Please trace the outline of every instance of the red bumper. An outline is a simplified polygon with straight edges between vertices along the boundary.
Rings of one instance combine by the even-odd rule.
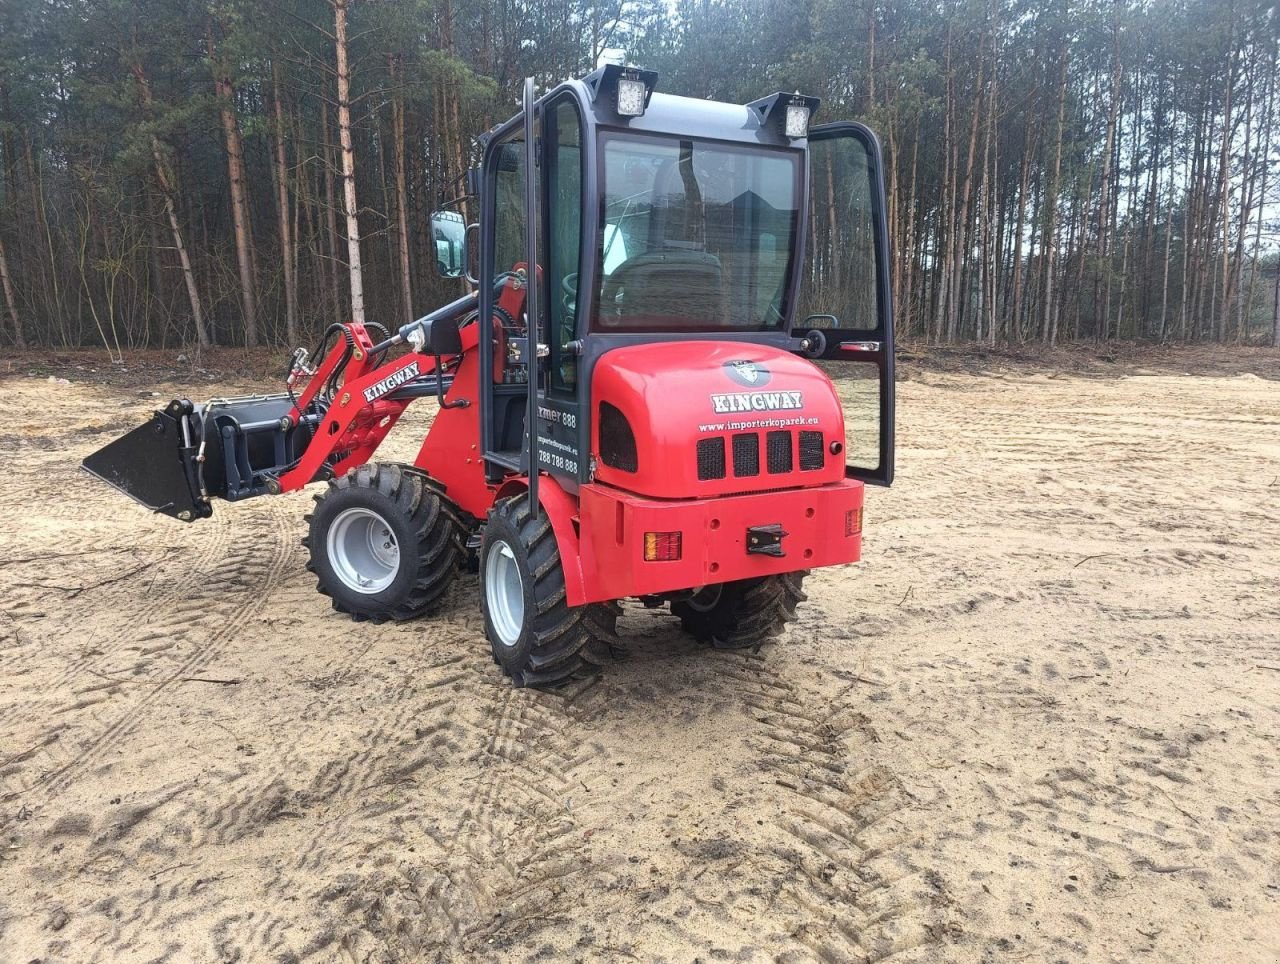
[[[723,582],[859,561],[864,484],[846,479],[826,486],[696,500],[653,500],[634,496],[607,486],[589,484],[580,488],[580,541],[583,583],[583,598],[569,600],[573,604],[660,593]],[[646,532],[681,533],[681,557],[675,561],[646,561],[644,557]],[[785,534],[781,540],[782,556],[748,552],[748,528],[779,524]]]

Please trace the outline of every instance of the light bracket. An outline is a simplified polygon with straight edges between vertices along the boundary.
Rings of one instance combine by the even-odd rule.
[[[821,104],[818,98],[798,93],[779,92],[746,105],[756,117],[761,128],[773,129],[790,140],[799,140],[807,137],[809,124]]]
[[[592,100],[600,107],[609,107],[621,118],[641,117],[647,108],[658,79],[658,72],[638,67],[613,64],[606,64],[586,76],[583,81],[590,92]]]

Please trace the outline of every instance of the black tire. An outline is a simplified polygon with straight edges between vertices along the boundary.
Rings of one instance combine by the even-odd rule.
[[[698,639],[720,649],[744,649],[757,647],[782,633],[786,624],[794,619],[797,605],[807,599],[802,587],[807,570],[733,582],[705,587],[689,599],[672,602],[671,612],[680,618],[686,631]]]
[[[335,610],[349,614],[357,621],[407,620],[423,614],[438,606],[459,571],[464,549],[465,515],[421,472],[400,464],[367,464],[331,481],[325,493],[316,496],[316,508],[306,517],[311,527],[303,542],[311,554],[306,568],[317,575],[317,591],[330,597]],[[397,572],[386,587],[375,593],[357,591],[340,578],[328,553],[329,530],[344,513],[352,509],[364,509],[379,515],[393,534],[398,550]]]
[[[592,666],[584,651],[593,643],[612,644],[616,631],[617,606],[605,603],[573,607],[566,604],[566,586],[558,546],[549,520],[544,513],[534,520],[526,493],[500,501],[491,511],[484,532],[480,556],[481,598],[486,634],[491,643],[494,659],[516,686],[551,687],[567,682]],[[492,613],[488,580],[496,570],[490,563],[490,555],[505,546],[511,551],[506,564],[518,571],[521,596],[521,616],[518,635],[510,643],[505,642]]]

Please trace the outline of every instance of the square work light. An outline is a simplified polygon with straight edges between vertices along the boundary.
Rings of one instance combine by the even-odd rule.
[[[791,141],[808,138],[810,123],[820,104],[819,98],[804,95],[798,92],[792,93],[778,92],[745,105],[752,111],[761,128],[780,133]]]
[[[810,113],[809,107],[803,102],[790,103],[786,106],[784,130],[785,136],[790,139],[799,139],[807,136]]]
[[[620,77],[617,83],[617,111],[619,115],[627,117],[635,117],[642,116],[645,111],[645,103],[647,91],[645,82],[640,78]]]

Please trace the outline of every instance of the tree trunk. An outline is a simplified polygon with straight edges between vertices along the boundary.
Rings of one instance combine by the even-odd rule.
[[[345,314],[342,310],[343,299],[338,271],[340,240],[337,218],[337,203],[334,185],[335,160],[332,148],[329,125],[329,109],[327,103],[321,103],[322,166],[324,174],[325,208],[328,254],[325,265],[325,271],[331,291],[333,319],[338,322],[344,321]]]
[[[9,314],[13,328],[14,342],[17,348],[26,348],[24,331],[20,316],[18,312],[8,265],[8,261],[2,239],[0,239],[0,284],[2,284],[7,310]]]
[[[904,260],[905,274],[903,284],[904,298],[900,307],[903,315],[901,330],[909,335],[913,321],[913,302],[914,270],[916,262],[915,243],[916,234],[917,206],[916,194],[917,188],[919,135],[920,120],[917,115],[916,135],[913,143],[910,186],[904,219],[907,224],[906,230],[907,234],[902,255]]]
[[[405,120],[404,102],[400,86],[403,82],[402,55],[394,55],[388,58],[393,90],[392,107],[398,241],[398,247],[403,315],[404,323],[414,319],[413,307],[408,210],[408,201],[406,167]]]
[[[352,139],[350,108],[350,70],[348,59],[347,18],[349,0],[333,0],[335,16],[335,46],[337,69],[338,117],[344,209],[346,220],[348,256],[351,296],[351,320],[362,325],[365,319],[360,240],[355,174],[355,157]]]
[[[947,316],[947,342],[955,341],[962,323],[962,288],[969,245],[970,215],[970,206],[973,195],[974,174],[978,133],[985,100],[984,78],[986,39],[985,35],[980,41],[978,57],[977,76],[961,203],[955,222],[954,243],[954,255],[952,263],[952,289]]]
[[[1242,296],[1244,251],[1251,211],[1255,200],[1256,175],[1251,169],[1254,155],[1251,143],[1253,136],[1253,115],[1255,96],[1255,85],[1251,72],[1247,90],[1241,173],[1239,220],[1233,263],[1231,267],[1229,289],[1233,298],[1236,317],[1235,339],[1237,344],[1243,344],[1247,322],[1244,312],[1244,300]]]
[[[157,180],[186,287],[198,344],[202,347],[210,346],[212,341],[205,324],[201,303],[195,276],[179,224],[168,179],[165,173],[164,164],[158,141],[153,137],[153,155],[155,159]]]
[[[1014,248],[1011,268],[1013,273],[1011,304],[1011,308],[1006,319],[1005,328],[1008,334],[1019,330],[1023,296],[1024,265],[1023,260],[1024,229],[1027,201],[1030,189],[1030,181],[1033,147],[1032,131],[1038,129],[1038,125],[1032,123],[1028,120],[1025,124],[1024,150],[1021,161],[1017,211],[1015,220],[1013,238]]]
[[[1056,327],[1053,323],[1054,308],[1056,303],[1054,288],[1055,257],[1057,248],[1057,209],[1060,180],[1063,143],[1068,64],[1067,54],[1063,52],[1059,80],[1060,89],[1057,119],[1055,157],[1046,203],[1046,224],[1043,248],[1045,264],[1045,275],[1041,340],[1051,345],[1056,344]]]
[[[219,59],[214,42],[213,25],[211,20],[207,25],[207,50],[215,85],[215,95],[219,108],[225,141],[233,223],[241,290],[241,300],[244,319],[244,339],[246,345],[258,345],[259,336],[254,276],[242,142],[235,107],[235,93],[228,66]]]
[[[275,120],[275,177],[278,202],[278,219],[286,308],[286,339],[289,346],[295,346],[299,339],[297,315],[297,286],[295,270],[295,237],[291,224],[284,110],[281,99],[280,67],[278,63],[272,62],[273,101]]]
[[[1280,39],[1273,43],[1269,66],[1266,101],[1262,126],[1266,133],[1262,140],[1261,161],[1261,185],[1259,193],[1258,215],[1253,246],[1252,264],[1247,295],[1245,299],[1244,323],[1247,327],[1253,304],[1257,277],[1263,225],[1267,207],[1267,194],[1272,137],[1275,116],[1274,112],[1275,94],[1277,83],[1276,71],[1278,55],[1280,51]],[[1277,263],[1277,288],[1280,292],[1280,259]]]
[[[198,345],[205,348],[211,344],[211,339],[205,324],[197,282],[180,226],[174,202],[172,189],[159,139],[154,133],[151,137],[151,146],[157,183],[184,279]],[[152,109],[152,97],[149,82],[140,61],[132,64],[132,73],[138,86],[144,110],[150,115]]]
[[[1169,271],[1171,255],[1171,244],[1173,228],[1174,184],[1171,176],[1169,188],[1169,196],[1165,228],[1166,237],[1165,241],[1163,274],[1161,298],[1160,329],[1160,340],[1162,344],[1167,340],[1168,330],[1168,321],[1167,317],[1169,286]]]
[[[1231,218],[1229,200],[1230,196],[1229,171],[1230,146],[1233,139],[1232,114],[1236,69],[1235,47],[1232,41],[1234,37],[1234,3],[1230,3],[1229,10],[1228,45],[1232,51],[1227,70],[1223,127],[1221,143],[1218,196],[1220,200],[1222,252],[1221,259],[1222,304],[1221,311],[1214,310],[1217,326],[1217,339],[1220,343],[1226,340],[1227,321],[1230,310],[1229,279],[1229,237]]]

